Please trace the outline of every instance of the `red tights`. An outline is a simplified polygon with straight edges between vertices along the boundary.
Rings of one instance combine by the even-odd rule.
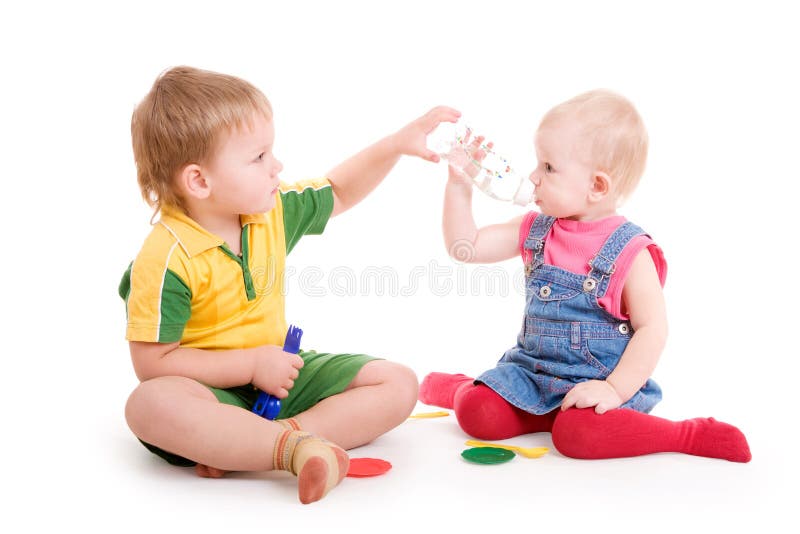
[[[598,416],[592,408],[580,409],[556,410],[543,415],[530,414],[510,404],[484,384],[474,385],[473,379],[462,375],[431,373],[425,377],[420,387],[419,397],[422,402],[454,410],[459,424],[466,433],[479,439],[500,440],[535,432],[552,432],[553,445],[563,455],[575,458],[594,459],[629,457],[661,452],[675,452],[739,462],[750,462],[751,454],[745,436],[734,426],[709,418],[699,418],[676,422],[627,409],[615,409]]]

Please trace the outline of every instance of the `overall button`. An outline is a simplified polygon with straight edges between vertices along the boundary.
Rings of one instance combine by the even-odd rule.
[[[540,288],[539,293],[540,297],[544,298],[548,297],[551,293],[551,289],[549,286],[545,285]]]
[[[594,290],[597,284],[596,280],[592,278],[586,278],[583,283],[583,290],[587,292]]]
[[[630,328],[628,324],[626,323],[620,323],[618,327],[618,331],[622,334],[627,334],[630,332]]]

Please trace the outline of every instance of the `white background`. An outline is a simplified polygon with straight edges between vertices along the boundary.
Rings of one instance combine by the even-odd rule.
[[[796,429],[798,265],[796,261],[798,146],[797,18],[776,3],[533,2],[524,8],[513,2],[217,2],[138,2],[89,5],[81,1],[0,8],[2,227],[5,238],[0,269],[2,394],[3,523],[17,525],[14,531],[41,531],[44,527],[118,531],[218,531],[223,528],[376,531],[452,529],[468,532],[567,528],[614,532],[748,528],[791,522],[798,473]],[[527,169],[533,163],[532,134],[547,108],[584,90],[603,86],[623,93],[636,104],[649,128],[651,147],[646,177],[622,213],[648,230],[667,253],[670,338],[655,376],[666,393],[653,414],[672,419],[709,415],[738,425],[749,438],[755,459],[747,465],[669,454],[615,461],[583,462],[552,454],[493,467],[471,466],[458,458],[465,438],[452,418],[408,422],[353,455],[387,458],[396,466],[387,476],[367,480],[348,479],[320,503],[299,506],[292,479],[275,474],[236,475],[220,481],[197,479],[150,456],[127,431],[122,414],[127,394],[136,385],[124,339],[124,309],[115,287],[148,230],[149,211],[139,197],[130,147],[130,113],[162,70],[182,63],[248,78],[269,96],[275,111],[276,149],[286,181],[321,175],[338,162],[440,103],[461,109],[517,167]],[[376,192],[353,210],[332,221],[323,237],[307,237],[289,258],[287,319],[305,328],[304,347],[325,350],[366,352],[406,363],[421,376],[433,370],[479,374],[515,341],[523,298],[509,281],[521,273],[515,260],[497,266],[509,290],[469,286],[482,272],[449,261],[439,231],[445,167],[404,158]],[[331,273],[349,269],[358,280],[374,269],[395,273],[398,288],[359,283],[344,296],[330,286]],[[476,195],[475,210],[479,224],[508,219],[522,211]],[[512,443],[550,446],[549,434],[518,437]],[[324,276],[311,288],[300,277],[312,270]],[[439,282],[453,286],[448,292],[433,289],[435,269]]]

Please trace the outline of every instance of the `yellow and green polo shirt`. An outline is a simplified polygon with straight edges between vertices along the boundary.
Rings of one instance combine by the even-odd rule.
[[[275,207],[265,214],[241,216],[241,257],[234,254],[221,238],[209,232],[178,210],[164,209],[135,259],[124,274],[118,292],[126,302],[127,320],[126,338],[131,341],[171,343],[179,340],[182,346],[213,350],[247,348],[267,344],[282,346],[287,329],[284,311],[284,279],[285,257],[304,234],[322,234],[333,209],[333,191],[327,178],[280,185]]]

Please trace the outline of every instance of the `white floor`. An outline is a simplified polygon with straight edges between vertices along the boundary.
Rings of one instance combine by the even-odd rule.
[[[551,446],[551,452],[536,460],[518,456],[503,465],[486,466],[467,463],[460,456],[466,436],[458,429],[453,416],[434,419],[411,419],[370,445],[351,451],[352,457],[375,457],[390,461],[394,466],[386,475],[364,479],[347,478],[321,502],[303,506],[297,500],[295,478],[285,473],[236,474],[217,480],[196,478],[192,469],[174,468],[144,450],[126,429],[118,409],[107,410],[93,424],[89,435],[51,436],[62,444],[58,447],[36,446],[46,456],[24,470],[15,485],[21,501],[11,500],[7,517],[23,519],[26,533],[52,529],[95,532],[218,532],[222,530],[275,531],[292,527],[300,532],[430,532],[451,529],[456,532],[538,531],[557,528],[572,531],[614,532],[743,531],[776,532],[775,526],[791,520],[795,507],[797,462],[759,432],[750,432],[755,459],[747,465],[674,454],[605,461],[579,461],[563,457],[554,450],[548,434],[529,435],[507,441],[521,446]],[[419,405],[419,411],[430,411],[430,407]],[[11,466],[12,475],[22,466]]]

